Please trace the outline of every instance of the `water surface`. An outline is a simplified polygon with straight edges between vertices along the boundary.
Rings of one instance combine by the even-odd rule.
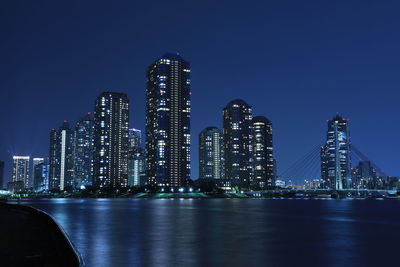
[[[400,249],[400,200],[323,200],[223,199],[43,199],[21,202],[49,212],[66,231],[80,252],[88,266],[279,266],[398,266]]]

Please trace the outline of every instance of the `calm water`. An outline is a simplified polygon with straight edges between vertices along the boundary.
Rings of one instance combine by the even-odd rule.
[[[174,200],[164,199],[48,199],[22,202],[48,212],[61,224],[81,253],[88,266],[277,266],[400,266],[400,200],[300,200],[226,199]]]

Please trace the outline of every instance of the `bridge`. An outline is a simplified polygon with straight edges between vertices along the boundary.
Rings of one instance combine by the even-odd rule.
[[[389,175],[381,168],[364,154],[354,144],[350,144],[350,161],[346,172],[346,177],[341,177],[347,184],[336,188],[335,192],[340,191],[342,195],[347,193],[352,195],[357,194],[365,195],[370,194],[380,194],[400,186],[400,178],[391,179],[396,178]],[[322,179],[321,146],[321,142],[312,148],[309,152],[284,171],[278,176],[280,180],[285,182],[287,187],[300,190],[298,194],[305,193],[316,194],[333,193],[328,188],[333,188],[329,184],[328,178],[332,178],[332,176],[327,176],[327,172],[325,172],[325,179]],[[335,173],[341,173],[342,164],[336,162]],[[300,192],[302,189],[309,189],[305,192]],[[329,191],[322,191],[321,187]],[[315,188],[316,191],[307,191]],[[362,162],[362,167],[358,164]],[[329,173],[332,167],[329,167]],[[396,179],[397,182],[393,183]],[[353,167],[360,166],[357,168]]]
[[[268,198],[273,197],[309,197],[314,198],[323,197],[327,198],[328,197],[340,198],[351,197],[371,197],[375,198],[380,197],[394,196],[397,194],[397,190],[381,190],[359,189],[345,189],[341,190],[325,189],[310,189],[306,190],[286,189],[280,190],[269,190],[246,192],[245,194],[250,197],[264,197]]]

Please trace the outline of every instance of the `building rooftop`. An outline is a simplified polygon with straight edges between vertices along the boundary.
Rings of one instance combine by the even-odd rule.
[[[253,122],[262,122],[268,124],[272,124],[272,123],[269,119],[264,116],[256,116],[254,117],[253,118]]]
[[[158,59],[167,59],[177,61],[186,61],[185,59],[181,57],[181,56],[178,52],[176,53],[166,53],[161,57]]]
[[[231,101],[227,104],[227,108],[229,106],[236,105],[234,104],[238,105],[251,107],[251,106],[247,104],[244,100],[240,99],[236,99]]]

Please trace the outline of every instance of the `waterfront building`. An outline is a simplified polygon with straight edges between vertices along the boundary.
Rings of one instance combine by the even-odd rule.
[[[49,189],[57,189],[62,191],[66,189],[71,189],[74,185],[74,130],[70,128],[68,121],[64,121],[62,125],[57,129],[52,129],[50,133],[50,140],[49,163]]]
[[[352,188],[355,189],[382,189],[383,185],[382,181],[381,181],[377,175],[376,170],[372,164],[371,161],[360,161],[356,167],[352,169]]]
[[[78,120],[75,126],[75,139],[74,152],[75,156],[74,165],[74,174],[75,186],[79,188],[80,186],[85,185],[92,185],[92,171],[93,149],[93,119],[90,113],[88,113]]]
[[[286,181],[281,179],[278,177],[277,178],[275,182],[275,186],[277,187],[284,188],[286,187]]]
[[[147,174],[148,184],[155,186],[181,186],[186,185],[190,176],[190,108],[191,104],[190,77],[190,64],[178,54],[166,54],[150,65],[147,72],[146,113],[146,154]]]
[[[133,128],[130,128],[129,131],[129,148],[137,147],[141,147],[141,130]]]
[[[102,92],[97,98],[95,102],[94,125],[93,177],[95,186],[100,188],[107,187],[126,187],[128,184],[128,134],[129,112],[129,101],[126,93],[106,92]]]
[[[11,181],[7,183],[7,190],[12,192],[21,191],[25,189],[26,188],[24,182],[25,181]]]
[[[30,157],[28,156],[13,156],[13,171],[12,182],[19,182],[22,186],[22,188],[29,188],[29,173]]]
[[[3,189],[4,183],[4,161],[0,161],[0,190]]]
[[[128,185],[131,186],[140,186],[145,184],[146,183],[145,178],[146,173],[145,172],[145,154],[144,149],[138,146],[135,146],[130,149],[129,153],[128,164]]]
[[[32,170],[33,178],[33,188],[36,192],[37,191],[47,190],[48,188],[49,167],[47,158],[33,158],[33,172]]]
[[[244,101],[240,99],[236,99],[228,103],[228,104],[223,110],[223,125],[224,159],[224,169],[225,178],[231,180],[233,185],[243,184],[248,185],[250,184],[252,177],[252,108]]]
[[[321,185],[319,184],[321,184],[321,180],[319,179],[312,179],[310,180],[306,180],[305,182],[304,189],[306,190],[319,189]]]
[[[222,161],[223,141],[222,134],[221,130],[216,127],[206,127],[199,135],[199,179],[219,179],[223,178],[223,166]]]
[[[272,123],[264,116],[257,116],[252,119],[253,137],[252,147],[253,155],[253,176],[252,185],[257,188],[266,189],[264,188],[275,186],[275,163],[273,155]]]
[[[351,173],[351,157],[350,138],[349,123],[348,119],[343,118],[339,115],[336,115],[335,117],[327,122],[328,129],[327,132],[327,140],[325,145],[321,147],[320,155],[321,157],[321,179],[322,177],[321,187],[324,188],[340,190],[350,187]]]

